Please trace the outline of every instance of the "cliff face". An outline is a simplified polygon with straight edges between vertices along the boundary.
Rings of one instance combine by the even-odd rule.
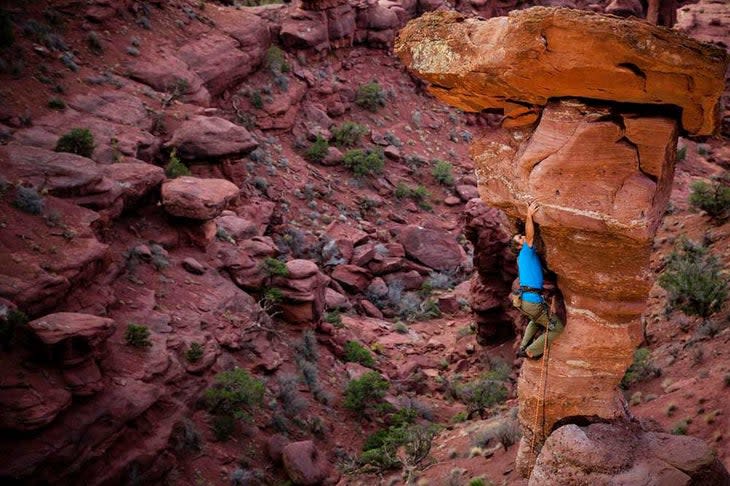
[[[519,380],[520,418],[524,434],[519,453],[519,467],[528,475],[542,444],[551,431],[567,423],[628,418],[627,408],[617,387],[641,338],[640,318],[652,282],[648,264],[653,238],[665,209],[671,187],[678,133],[710,134],[717,130],[717,102],[723,88],[727,58],[724,52],[649,24],[563,9],[534,8],[485,21],[465,18],[453,13],[430,14],[409,23],[396,43],[396,52],[417,75],[432,83],[430,90],[443,101],[466,110],[501,109],[505,115],[502,131],[476,139],[472,146],[482,200],[513,218],[524,218],[528,201],[538,200],[543,208],[536,214],[548,268],[556,273],[568,314],[565,332],[551,347],[548,360],[525,362]]]

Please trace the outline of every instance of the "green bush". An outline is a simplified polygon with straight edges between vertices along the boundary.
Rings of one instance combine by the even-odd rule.
[[[332,129],[332,140],[334,144],[339,147],[349,147],[356,146],[360,141],[361,137],[367,134],[368,130],[365,126],[348,120],[339,126]]]
[[[490,379],[479,378],[469,383],[456,386],[456,393],[459,399],[468,406],[468,416],[472,416],[475,412],[482,416],[487,409],[504,401],[507,397],[508,392],[506,387],[502,382]]]
[[[89,129],[83,128],[74,128],[61,137],[60,137],[55,148],[55,151],[72,153],[86,157],[90,157],[93,153],[95,146],[93,136]]]
[[[678,309],[687,315],[700,317],[705,319],[720,310],[728,295],[728,279],[722,270],[722,266],[716,257],[710,253],[708,248],[682,238],[668,258],[667,265],[657,281],[668,292],[668,306]]]
[[[236,421],[234,417],[230,415],[215,415],[212,420],[212,430],[217,441],[227,441],[234,432],[235,431]]]
[[[647,348],[639,348],[635,350],[632,364],[630,365],[621,381],[620,386],[625,389],[629,388],[632,384],[649,379],[656,376],[659,376],[660,370],[653,365],[650,359],[651,351]]]
[[[303,332],[301,340],[295,345],[297,353],[300,358],[310,362],[316,363],[318,358],[318,345],[316,337],[313,331],[307,330]]]
[[[417,205],[423,209],[428,210],[433,209],[428,201],[430,194],[426,187],[422,185],[419,185],[414,187],[410,187],[399,181],[394,192],[394,196],[398,199],[408,198],[413,200]]]
[[[97,32],[91,31],[87,34],[86,39],[87,45],[92,53],[98,55],[102,54],[104,50],[102,42],[100,37]]]
[[[32,187],[18,186],[13,203],[14,206],[24,212],[35,215],[42,214],[44,207],[44,200],[42,196],[38,194],[37,190]]]
[[[695,181],[691,186],[691,193],[689,199],[691,206],[704,211],[713,219],[717,221],[722,221],[730,217],[730,187],[719,181],[709,184],[703,181]]]
[[[670,432],[674,435],[686,435],[688,431],[689,426],[689,422],[685,419],[686,420],[681,420],[675,423],[673,428]]]
[[[200,343],[192,342],[185,355],[188,362],[193,363],[200,361],[204,354],[203,346]]]
[[[191,174],[189,168],[185,164],[181,162],[176,153],[176,149],[173,149],[170,155],[169,161],[165,168],[165,172],[168,178],[173,179],[182,176],[188,176]]]
[[[325,312],[324,316],[324,320],[332,325],[336,328],[342,328],[343,324],[340,310],[333,310],[331,311]]]
[[[385,106],[386,102],[385,94],[379,84],[375,81],[366,83],[359,86],[357,91],[355,103],[359,106],[373,112],[377,112],[380,108]]]
[[[346,167],[352,170],[356,177],[361,177],[382,172],[385,164],[384,156],[382,150],[370,150],[354,149],[347,152],[343,158],[343,162]]]
[[[279,276],[284,277],[288,276],[288,270],[285,262],[272,257],[267,257],[262,264],[262,268],[265,273],[270,277],[275,276]]]
[[[63,99],[57,97],[53,97],[48,100],[47,106],[51,109],[58,110],[63,110],[66,108],[66,104]]]
[[[262,109],[264,105],[264,103],[263,99],[259,90],[254,90],[249,93],[249,100],[252,105],[257,109]]]
[[[386,392],[390,386],[389,382],[384,379],[375,371],[371,371],[364,374],[358,379],[351,380],[347,385],[345,390],[344,403],[345,408],[361,415],[365,414],[368,409],[377,408],[382,405],[382,400]]]
[[[313,143],[306,150],[304,155],[307,160],[311,162],[321,162],[326,158],[329,147],[327,140],[322,137],[318,135]]]
[[[284,51],[277,46],[272,46],[267,51],[265,57],[265,65],[272,73],[276,74],[287,73],[290,71],[290,67],[286,60]]]
[[[432,170],[432,175],[440,184],[445,185],[454,185],[454,178],[452,172],[452,164],[442,160],[434,160],[435,164]]]
[[[375,366],[375,361],[369,350],[356,341],[350,340],[346,342],[344,349],[345,353],[344,358],[345,362],[356,362],[368,367],[372,367]]]
[[[264,383],[254,378],[246,371],[239,368],[222,372],[216,375],[214,385],[206,390],[204,395],[208,410],[213,414],[231,416],[238,418],[247,419],[256,408],[262,404],[265,390]]]
[[[150,332],[147,326],[129,323],[125,332],[125,340],[128,345],[139,348],[148,347],[152,345],[150,339]]]

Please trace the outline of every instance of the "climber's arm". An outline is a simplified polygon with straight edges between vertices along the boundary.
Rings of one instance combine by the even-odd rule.
[[[534,224],[533,220],[533,216],[538,209],[539,205],[535,200],[528,206],[525,227],[525,236],[526,242],[529,247],[533,247],[535,232]]]

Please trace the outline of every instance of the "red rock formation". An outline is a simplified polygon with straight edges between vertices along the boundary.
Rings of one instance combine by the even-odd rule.
[[[436,13],[414,20],[402,31],[395,50],[414,72],[432,83],[431,92],[446,102],[467,110],[504,109],[506,130],[477,140],[472,146],[482,199],[514,218],[523,218],[527,202],[534,199],[543,205],[536,218],[546,249],[546,264],[556,275],[568,309],[566,330],[550,349],[549,360],[525,362],[519,381],[520,420],[525,433],[518,458],[522,473],[528,474],[544,437],[557,425],[582,417],[607,420],[625,418],[628,409],[616,387],[641,339],[640,318],[651,283],[649,260],[653,238],[667,202],[672,180],[678,130],[710,135],[718,128],[717,103],[723,88],[727,57],[723,51],[648,24],[563,9],[535,8],[488,20],[466,19],[454,13]],[[670,104],[681,108],[681,113],[656,104]]]

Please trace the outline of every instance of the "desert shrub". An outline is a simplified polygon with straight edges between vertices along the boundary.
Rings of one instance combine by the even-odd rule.
[[[393,325],[393,329],[398,333],[402,334],[406,334],[410,331],[409,330],[408,326],[402,321],[398,320]]]
[[[150,339],[150,332],[147,326],[129,323],[125,332],[125,340],[128,345],[139,348],[148,347],[152,345]]]
[[[277,398],[280,403],[285,414],[290,417],[294,417],[307,407],[307,402],[300,394],[298,390],[299,385],[299,381],[296,375],[283,375],[278,378],[279,388]]]
[[[215,415],[212,420],[211,424],[214,436],[219,441],[224,441],[228,440],[235,430],[236,420],[232,415]]]
[[[368,129],[363,125],[351,121],[347,121],[342,124],[332,129],[332,140],[334,144],[339,147],[349,147],[356,146],[360,141],[361,137],[367,133]]]
[[[315,140],[307,149],[304,154],[306,159],[311,162],[320,162],[324,160],[327,154],[329,147],[327,140],[322,137],[318,135]]]
[[[161,245],[157,244],[150,245],[151,255],[151,262],[157,271],[160,271],[170,266],[169,265],[168,254]]]
[[[356,341],[351,340],[346,342],[344,349],[345,354],[344,357],[345,362],[356,362],[368,367],[372,367],[375,366],[375,361],[369,350]]]
[[[351,169],[356,177],[361,177],[382,172],[385,164],[384,156],[382,150],[370,150],[355,149],[347,151],[343,158],[343,163],[347,168]]]
[[[87,34],[86,39],[87,45],[90,51],[95,54],[98,55],[102,54],[104,49],[100,37],[98,33],[94,31],[91,31]]]
[[[504,401],[507,397],[508,390],[503,383],[496,380],[485,378],[478,378],[468,383],[456,385],[456,396],[467,406],[469,418],[477,412],[482,417],[486,410]]]
[[[401,182],[399,182],[394,192],[395,197],[398,199],[411,198],[420,208],[428,210],[433,209],[428,201],[430,194],[426,187],[420,185],[411,187]]]
[[[359,86],[357,91],[355,103],[359,106],[373,112],[377,112],[380,108],[385,106],[386,102],[386,96],[381,86],[375,81],[366,83]]]
[[[706,319],[714,313],[720,310],[728,295],[728,279],[722,270],[722,266],[716,257],[710,253],[708,248],[686,239],[682,238],[669,256],[666,267],[657,281],[668,292],[668,305],[672,308],[677,308],[687,315],[700,317]]]
[[[519,441],[522,434],[518,421],[515,419],[506,419],[497,426],[494,431],[495,438],[507,449]]]
[[[275,74],[288,73],[291,69],[286,60],[284,51],[277,46],[271,46],[267,51],[265,57],[265,65],[271,72]]]
[[[220,416],[231,416],[235,418],[248,419],[250,415],[263,401],[265,387],[263,383],[253,377],[245,370],[238,368],[217,374],[213,386],[207,389],[204,395],[208,410],[213,414]]]
[[[203,346],[199,343],[193,342],[187,350],[185,354],[187,361],[191,363],[195,363],[199,361],[203,357],[204,353]]]
[[[257,109],[262,109],[264,105],[263,98],[259,90],[253,90],[249,93],[248,97],[251,104],[253,106]]]
[[[295,346],[298,356],[301,358],[311,362],[316,362],[318,358],[318,346],[315,334],[310,330],[305,330],[300,341]]]
[[[432,175],[440,184],[445,185],[454,185],[454,178],[452,172],[452,164],[442,160],[434,160],[435,164],[432,170]]]
[[[44,200],[42,196],[38,194],[37,190],[32,187],[18,186],[13,203],[14,206],[24,212],[35,215],[41,214],[44,208]]]
[[[324,320],[332,325],[336,328],[342,328],[343,324],[340,310],[333,310],[325,312],[324,316]]]
[[[267,257],[262,264],[262,268],[265,273],[270,277],[275,276],[279,276],[284,277],[288,276],[288,270],[285,262],[272,257]]]
[[[675,423],[671,431],[672,435],[686,435],[688,431],[689,426],[689,422],[685,419],[686,420],[681,420]]]
[[[168,178],[173,179],[182,176],[189,176],[190,172],[189,168],[183,163],[182,163],[177,155],[176,151],[174,148],[170,154],[169,161],[165,168],[165,172]]]
[[[200,434],[194,422],[187,418],[183,418],[180,422],[177,422],[174,426],[170,437],[170,441],[173,449],[178,452],[189,451],[200,451],[202,439]]]
[[[48,108],[56,110],[63,110],[66,108],[66,104],[63,99],[57,97],[54,97],[50,98],[47,104]]]
[[[682,146],[684,147],[679,148],[676,153],[677,161],[682,161],[686,159],[687,150],[687,146]]]
[[[345,389],[344,404],[345,408],[363,416],[369,409],[376,409],[381,406],[383,397],[390,386],[389,382],[382,378],[378,372],[371,371],[362,375],[360,378],[349,381]]]
[[[726,219],[730,216],[730,186],[718,181],[714,182],[710,184],[703,181],[695,181],[691,186],[691,193],[689,199],[691,206],[704,211],[713,219],[717,221],[722,221]]]
[[[74,128],[59,138],[54,151],[72,153],[86,157],[90,157],[93,153],[94,149],[94,139],[92,134],[88,128]]]
[[[660,370],[654,366],[650,359],[651,351],[647,348],[639,348],[635,350],[632,364],[630,365],[621,381],[620,386],[625,389],[629,388],[632,384],[652,378],[660,375]]]

